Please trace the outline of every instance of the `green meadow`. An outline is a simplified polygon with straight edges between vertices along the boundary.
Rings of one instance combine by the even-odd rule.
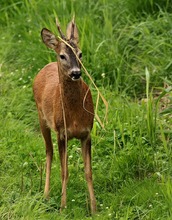
[[[94,219],[139,220],[172,220],[172,215],[172,86],[172,4],[171,0],[69,0],[20,0],[0,0],[0,7],[0,220],[21,220]],[[46,27],[58,35],[55,20],[58,16],[63,32],[74,13],[80,36],[80,44],[83,54],[83,63],[95,83],[109,104],[107,120],[104,120],[105,112],[105,106],[100,99],[97,114],[104,123],[104,129],[96,119],[92,132],[92,161],[94,185],[98,211],[96,215],[90,216],[89,197],[84,176],[83,164],[79,142],[75,140],[69,141],[68,150],[69,181],[67,192],[67,207],[60,215],[61,184],[59,156],[56,140],[56,134],[53,132],[54,155],[52,168],[50,200],[46,202],[43,197],[43,192],[45,180],[45,149],[39,126],[37,111],[33,97],[32,88],[34,77],[43,66],[52,61],[56,61],[56,54],[42,43],[40,33],[42,28]],[[97,102],[97,91],[90,80],[83,71],[83,78],[89,85],[93,96],[95,107]]]

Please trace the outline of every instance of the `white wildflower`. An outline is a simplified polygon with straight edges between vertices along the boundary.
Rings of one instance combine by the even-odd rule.
[[[102,78],[105,78],[105,73],[103,73],[101,74]]]

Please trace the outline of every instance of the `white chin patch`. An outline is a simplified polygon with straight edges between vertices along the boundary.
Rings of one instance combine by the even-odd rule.
[[[72,81],[76,81],[80,79],[80,77],[78,78],[72,77]]]

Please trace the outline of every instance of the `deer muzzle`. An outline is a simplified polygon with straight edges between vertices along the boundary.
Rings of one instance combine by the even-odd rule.
[[[72,71],[70,75],[70,76],[73,81],[78,80],[81,76],[81,71]]]

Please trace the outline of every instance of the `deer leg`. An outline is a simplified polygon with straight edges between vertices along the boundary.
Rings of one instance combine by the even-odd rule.
[[[45,120],[41,119],[41,117],[39,117],[41,131],[44,138],[46,149],[46,178],[44,192],[44,196],[47,200],[49,196],[50,181],[51,167],[53,155],[53,146],[51,136],[51,132],[49,128],[47,126]]]
[[[87,183],[89,193],[90,197],[91,208],[91,212],[93,215],[96,211],[96,199],[95,199],[93,186],[92,175],[91,158],[91,139],[90,134],[86,139],[82,140],[81,139],[82,150],[82,154],[84,162],[85,175]]]
[[[61,167],[61,171],[62,187],[62,191],[61,204],[60,211],[62,211],[62,209],[66,207],[66,193],[68,178],[68,168],[67,161],[68,163],[67,152],[67,147],[65,143],[65,140],[60,140],[59,136],[58,139],[58,144],[59,152]]]

